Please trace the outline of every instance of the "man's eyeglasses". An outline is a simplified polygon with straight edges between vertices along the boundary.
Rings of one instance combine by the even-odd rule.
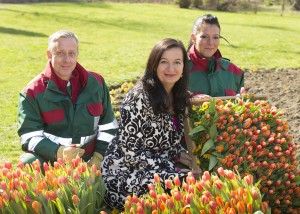
[[[68,58],[75,59],[77,57],[78,53],[76,52],[71,52],[67,53],[62,51],[55,51],[57,52],[53,52],[53,55],[60,58],[64,58],[64,59],[68,57]]]

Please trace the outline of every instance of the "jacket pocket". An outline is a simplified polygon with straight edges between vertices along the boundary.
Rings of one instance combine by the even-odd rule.
[[[42,117],[45,123],[48,124],[56,123],[64,120],[64,110],[62,109],[56,109],[54,110],[53,110],[45,112],[41,112]]]
[[[226,89],[225,92],[226,96],[235,96],[236,95],[236,91],[231,89]]]
[[[103,110],[103,108],[102,103],[98,102],[100,103],[87,104],[86,106],[89,112],[92,116],[100,116],[102,114]]]

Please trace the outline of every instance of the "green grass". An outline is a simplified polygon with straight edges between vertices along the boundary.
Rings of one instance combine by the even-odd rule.
[[[112,3],[101,2],[103,3],[50,3],[28,4],[0,4],[0,39],[1,43],[0,54],[0,82],[1,86],[0,97],[0,161],[6,159],[15,162],[21,153],[19,140],[17,134],[17,104],[19,91],[35,76],[43,70],[47,61],[45,53],[47,48],[48,36],[59,29],[67,29],[73,31],[79,36],[80,44],[79,62],[88,69],[102,73],[109,86],[119,84],[125,80],[131,80],[142,75],[149,52],[157,41],[166,37],[174,37],[180,39],[187,45],[193,22],[196,17],[210,11],[180,9],[175,5]],[[223,41],[220,47],[221,51],[225,57],[229,58],[236,64],[247,68],[253,65],[266,68],[300,68],[300,14],[292,11],[280,16],[280,12],[269,12],[249,13],[233,13],[211,12],[219,17],[222,29],[221,35],[231,42],[232,46]]]

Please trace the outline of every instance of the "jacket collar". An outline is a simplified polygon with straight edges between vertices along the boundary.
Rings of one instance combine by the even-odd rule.
[[[72,76],[69,81],[63,80],[54,73],[53,67],[50,61],[47,62],[46,68],[43,74],[43,82],[47,85],[47,89],[54,91],[58,94],[61,94],[62,96],[61,98],[57,97],[57,99],[51,99],[59,101],[63,99],[62,98],[63,96],[65,100],[65,94],[69,94],[67,92],[66,86],[70,80],[72,87],[72,101],[75,105],[78,96],[81,90],[82,89],[87,85],[88,77],[88,72],[78,63],[77,63],[75,68],[72,73]]]
[[[62,89],[63,92],[65,90],[60,87],[66,83],[64,82],[69,82],[64,80],[63,80],[56,75],[53,69],[53,67],[50,61],[51,60],[49,60],[46,66],[46,68],[44,72],[44,78],[49,81],[50,79],[53,80],[59,89]],[[80,81],[83,88],[87,84],[88,76],[88,72],[77,62],[75,69],[73,70],[71,79],[74,78],[79,78]]]

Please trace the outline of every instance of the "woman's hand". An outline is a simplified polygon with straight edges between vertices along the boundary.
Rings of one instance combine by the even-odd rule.
[[[190,168],[191,167],[192,159],[189,154],[185,151],[183,151],[180,153],[180,157],[178,161],[179,162],[185,165]]]
[[[196,164],[197,160],[197,158],[198,157],[189,155],[186,151],[182,151],[180,154],[179,162],[190,168],[188,169],[181,169],[181,171],[187,172],[191,171],[197,180],[199,178],[202,173],[202,171],[198,165]]]

